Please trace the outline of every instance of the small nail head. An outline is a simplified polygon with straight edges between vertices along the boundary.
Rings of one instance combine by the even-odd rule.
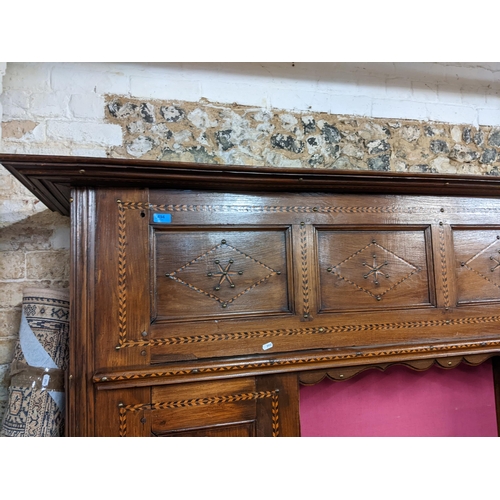
[[[101,381],[107,381],[108,379],[108,377],[104,376],[101,378]]]

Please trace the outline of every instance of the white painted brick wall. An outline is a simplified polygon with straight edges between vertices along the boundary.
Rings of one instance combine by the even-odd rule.
[[[104,116],[105,100],[103,96],[95,94],[75,94],[70,96],[69,105],[70,111],[75,118],[81,118],[99,121],[104,121]]]
[[[500,113],[495,112],[500,106],[500,63],[472,63],[461,65],[452,63],[298,63],[293,67],[288,63],[153,63],[8,63],[4,80],[4,91],[1,98],[4,120],[22,120],[47,121],[47,135],[30,136],[25,152],[44,149],[55,154],[66,154],[68,147],[104,155],[106,145],[116,145],[120,139],[117,130],[104,125],[104,98],[106,94],[128,95],[135,97],[197,101],[202,98],[213,102],[234,103],[266,108],[274,107],[298,111],[323,111],[328,113],[353,114],[383,118],[417,119],[500,126]],[[3,151],[22,152],[19,141],[3,141]]]
[[[159,99],[173,99],[191,101],[198,101],[201,97],[201,81],[192,81],[188,79],[184,80],[177,77],[171,78],[154,78],[139,76],[131,76],[130,83],[131,94],[136,97]]]
[[[46,121],[47,131],[47,136],[49,140],[63,142],[70,141],[75,143],[96,144],[104,146],[117,146],[122,144],[122,131],[120,125],[94,123],[90,122],[82,122]]]

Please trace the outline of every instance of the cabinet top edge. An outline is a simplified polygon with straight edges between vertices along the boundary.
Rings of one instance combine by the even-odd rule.
[[[38,198],[52,210],[69,215],[70,192],[71,188],[126,187],[142,188],[212,190],[238,192],[312,192],[433,195],[442,196],[500,196],[500,177],[475,175],[364,171],[296,168],[283,168],[241,165],[227,165],[147,160],[66,156],[0,154],[0,163]]]

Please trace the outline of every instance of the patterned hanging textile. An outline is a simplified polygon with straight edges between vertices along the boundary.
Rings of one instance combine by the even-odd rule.
[[[68,364],[69,300],[69,294],[66,290],[62,291],[29,288],[24,290],[19,340],[16,345],[10,373],[11,377],[8,403],[2,426],[2,435],[9,437],[55,437],[64,435],[65,394],[64,389],[64,374]]]

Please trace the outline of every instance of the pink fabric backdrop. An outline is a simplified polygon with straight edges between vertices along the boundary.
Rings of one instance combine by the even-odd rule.
[[[303,437],[322,436],[368,437],[451,436],[457,437],[474,436],[497,436],[493,379],[491,362],[487,361],[480,366],[474,367],[463,365],[451,370],[446,370],[436,367],[424,372],[417,372],[402,366],[392,366],[385,371],[371,370],[364,372],[347,381],[335,382],[325,380],[313,386],[301,387],[300,399],[301,433]]]

